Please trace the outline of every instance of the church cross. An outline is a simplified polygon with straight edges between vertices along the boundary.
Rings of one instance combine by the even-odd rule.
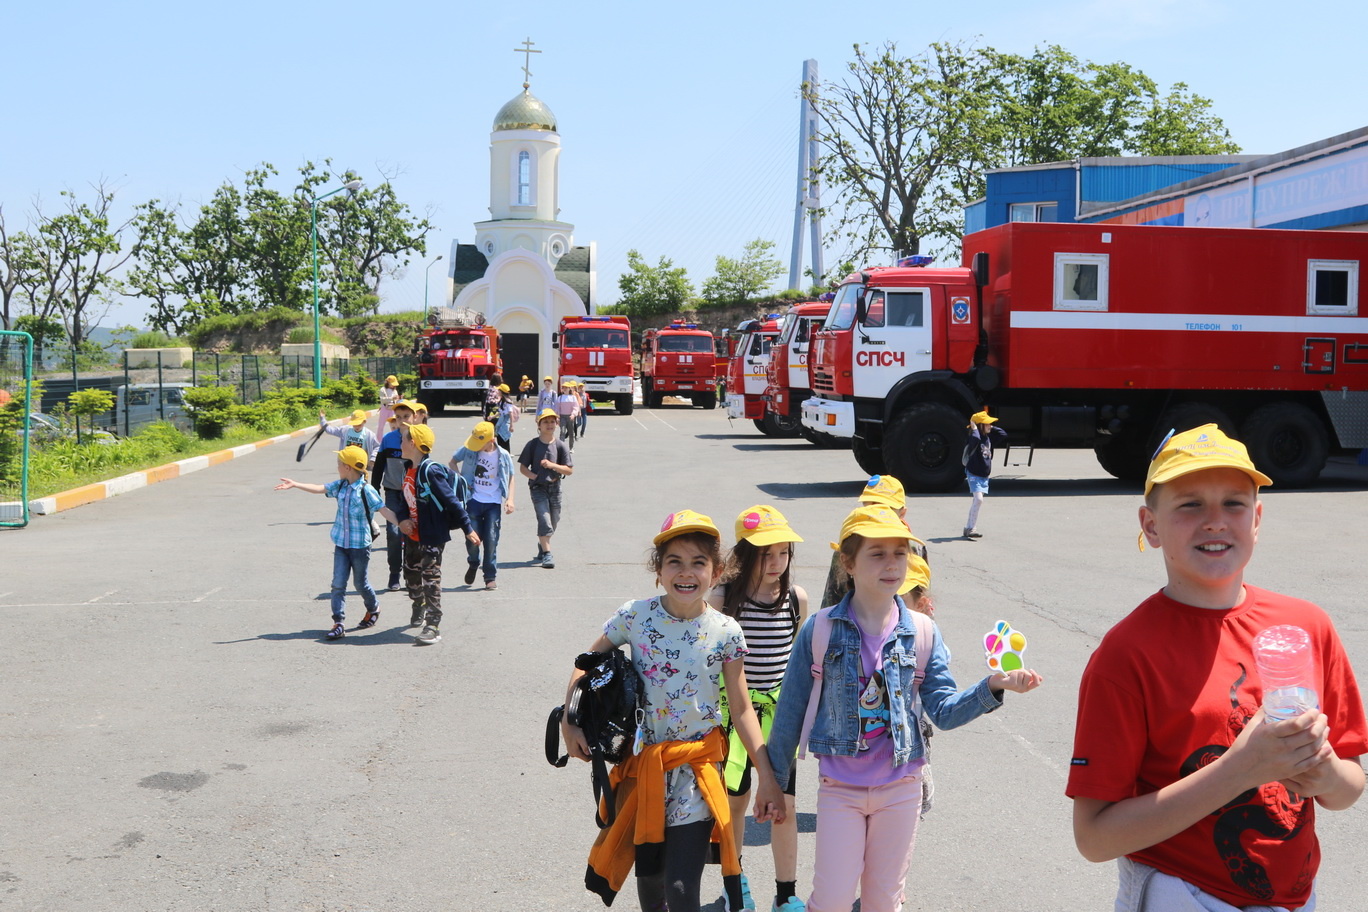
[[[525,62],[523,68],[525,80],[523,84],[524,89],[530,88],[530,54],[535,53],[542,53],[542,51],[533,49],[533,43],[529,36],[523,43],[523,47],[514,49],[515,53],[524,53],[525,57]]]

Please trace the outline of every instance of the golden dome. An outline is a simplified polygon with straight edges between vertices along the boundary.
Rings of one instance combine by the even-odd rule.
[[[505,104],[496,115],[493,125],[493,131],[530,129],[557,132],[556,118],[547,106],[524,88],[523,92]]]

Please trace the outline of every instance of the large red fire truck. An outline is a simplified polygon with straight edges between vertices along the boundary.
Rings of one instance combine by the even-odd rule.
[[[641,343],[641,384],[643,405],[653,408],[659,408],[665,396],[688,398],[693,405],[708,409],[717,408],[716,358],[712,334],[693,323],[674,321],[665,328],[645,330]]]
[[[483,403],[489,384],[488,376],[501,370],[497,330],[484,324],[483,315],[436,306],[428,313],[429,328],[417,337],[417,369],[420,399],[432,415],[440,415],[448,404]]]
[[[812,333],[821,326],[831,308],[830,300],[795,304],[779,321],[779,331],[770,348],[771,359],[767,367],[767,387],[763,397],[765,408],[774,426],[786,429],[797,428],[802,435],[818,446],[829,447],[849,446],[849,440],[802,426],[800,422],[802,402],[812,395],[809,353]]]
[[[770,314],[763,318],[744,321],[729,333],[733,341],[730,347],[733,354],[728,363],[726,382],[726,401],[728,418],[749,418],[763,434],[781,437],[796,437],[799,433],[799,424],[780,421],[773,412],[766,410],[764,398],[768,381],[767,372],[771,357],[771,347],[779,332],[779,314]]]
[[[853,453],[865,472],[891,472],[912,490],[945,491],[962,484],[961,458],[968,415],[986,405],[1009,433],[1012,445],[1093,448],[1102,467],[1121,479],[1142,479],[1153,450],[1167,432],[1213,422],[1242,438],[1259,468],[1283,486],[1315,480],[1331,447],[1368,447],[1368,314],[1360,311],[1360,264],[1368,259],[1368,233],[1348,232],[1197,228],[1018,222],[965,236],[962,268],[932,268],[915,258],[849,275],[815,341],[814,396],[802,404],[802,422],[811,429],[852,438]]]
[[[559,332],[553,336],[553,347],[560,350],[559,373],[561,382],[569,380],[583,383],[591,398],[599,400],[610,399],[620,414],[630,414],[633,410],[633,370],[629,320],[625,315],[562,317]]]

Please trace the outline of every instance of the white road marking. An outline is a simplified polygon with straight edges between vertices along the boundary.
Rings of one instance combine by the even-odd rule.
[[[646,429],[645,425],[634,415],[632,415],[633,420],[640,426],[644,429]]]
[[[192,602],[201,602],[206,598],[221,590],[224,587],[217,587],[192,600]]]
[[[108,591],[83,603],[84,604],[92,604],[118,591],[117,589]]]
[[[678,431],[677,429],[662,418],[660,416],[655,410],[651,410],[651,414],[668,427],[672,430]]]
[[[1036,748],[1032,743],[1022,736],[1014,732],[1009,732],[1010,737],[1020,744],[1033,756],[1039,760],[1061,780],[1067,780],[1067,775],[1058,762],[1053,758]]]
[[[0,598],[3,598],[8,596],[9,595],[13,594],[13,592],[3,592],[5,593],[0,593]]]

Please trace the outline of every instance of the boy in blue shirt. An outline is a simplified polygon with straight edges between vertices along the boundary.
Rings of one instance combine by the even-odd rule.
[[[369,457],[360,446],[349,445],[338,451],[338,479],[326,484],[301,483],[284,477],[274,490],[298,489],[307,493],[321,494],[337,500],[337,511],[331,534],[334,545],[334,569],[331,590],[331,606],[333,625],[327,635],[329,641],[344,638],[346,580],[350,573],[368,611],[357,629],[366,629],[375,625],[379,615],[378,601],[368,578],[368,565],[372,538],[370,516],[377,512],[388,521],[397,523],[396,514],[382,504],[379,494],[363,478]]]

